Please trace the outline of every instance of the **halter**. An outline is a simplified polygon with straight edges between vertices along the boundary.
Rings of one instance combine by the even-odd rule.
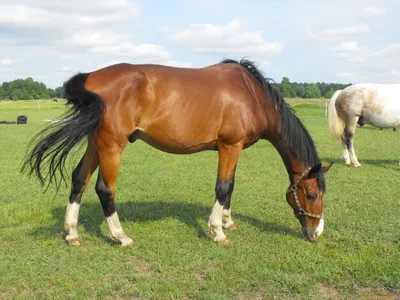
[[[291,186],[286,193],[287,194],[293,192],[296,204],[298,208],[298,212],[295,217],[303,215],[310,217],[319,219],[323,219],[324,218],[323,214],[321,215],[313,214],[306,211],[302,207],[300,204],[296,191],[301,180],[309,173],[312,168],[310,167],[304,171],[296,182],[296,183]]]

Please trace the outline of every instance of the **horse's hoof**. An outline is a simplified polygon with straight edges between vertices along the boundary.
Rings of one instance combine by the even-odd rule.
[[[233,224],[226,228],[228,230],[234,231],[239,229],[237,225],[233,223]]]
[[[128,247],[133,245],[134,243],[132,239],[127,237],[126,238],[122,238],[124,239],[119,240],[121,247]]]
[[[216,244],[226,246],[224,245],[228,245],[229,241],[227,237],[222,237],[220,238],[216,238],[215,241]]]
[[[363,166],[360,164],[352,164],[349,166],[356,168],[360,168]]]
[[[79,237],[75,237],[67,235],[65,239],[66,239],[67,244],[71,246],[80,246],[80,239]]]

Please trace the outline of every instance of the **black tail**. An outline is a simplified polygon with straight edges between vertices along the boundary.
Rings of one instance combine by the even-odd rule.
[[[63,180],[65,183],[65,165],[67,156],[71,149],[75,146],[87,136],[97,130],[101,119],[102,119],[105,106],[103,101],[100,96],[85,89],[84,85],[90,73],[83,74],[79,73],[71,78],[65,85],[65,90],[67,101],[67,105],[73,105],[64,115],[60,117],[60,121],[47,127],[40,132],[32,139],[31,143],[36,144],[25,160],[22,167],[23,172],[27,167],[30,175],[35,174],[43,185],[48,179],[48,185],[55,182],[57,190]],[[61,181],[57,177],[57,171],[60,171]]]

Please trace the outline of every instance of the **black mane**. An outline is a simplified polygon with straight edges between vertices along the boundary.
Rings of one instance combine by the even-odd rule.
[[[307,164],[309,166],[313,167],[321,163],[316,150],[313,140],[307,130],[295,114],[293,110],[284,100],[277,90],[275,90],[270,83],[271,79],[265,78],[260,70],[256,66],[254,62],[244,59],[239,62],[235,60],[225,59],[221,63],[225,64],[229,63],[238,64],[245,68],[250,75],[261,84],[264,91],[264,103],[266,108],[269,100],[277,108],[281,115],[282,123],[282,129],[280,133],[280,138],[283,143],[284,147]],[[321,189],[324,193],[326,189],[325,181],[322,171],[318,173],[317,179]]]

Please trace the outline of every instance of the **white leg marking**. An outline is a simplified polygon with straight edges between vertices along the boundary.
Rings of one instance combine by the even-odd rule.
[[[231,209],[228,210],[224,209],[223,212],[222,221],[223,219],[223,227],[226,229],[233,225],[234,223],[231,217]]]
[[[342,158],[344,161],[346,165],[350,164],[350,161],[349,152],[346,144],[342,142],[343,150]]]
[[[127,237],[123,231],[123,230],[120,223],[117,212],[115,212],[110,216],[106,218],[111,238],[116,241],[120,243],[123,246],[128,246],[132,244],[133,244],[133,242],[131,238]]]
[[[353,142],[351,140],[349,154],[350,154],[350,158],[352,166],[356,167],[360,167],[361,165],[358,161],[358,160],[355,153],[353,146]]]
[[[226,238],[222,228],[223,222],[222,223],[223,210],[223,206],[217,201],[216,200],[210,216],[209,223],[209,227],[211,231],[211,233],[215,234],[214,241],[217,242],[222,242],[227,239]]]
[[[72,242],[76,241],[78,243],[79,236],[77,231],[78,219],[79,214],[80,204],[73,202],[74,203],[69,203],[67,207],[65,219],[64,228],[68,233],[66,237],[67,242]]]
[[[324,229],[324,219],[320,219],[319,223],[315,231],[314,236],[315,240],[317,238],[323,233]]]

